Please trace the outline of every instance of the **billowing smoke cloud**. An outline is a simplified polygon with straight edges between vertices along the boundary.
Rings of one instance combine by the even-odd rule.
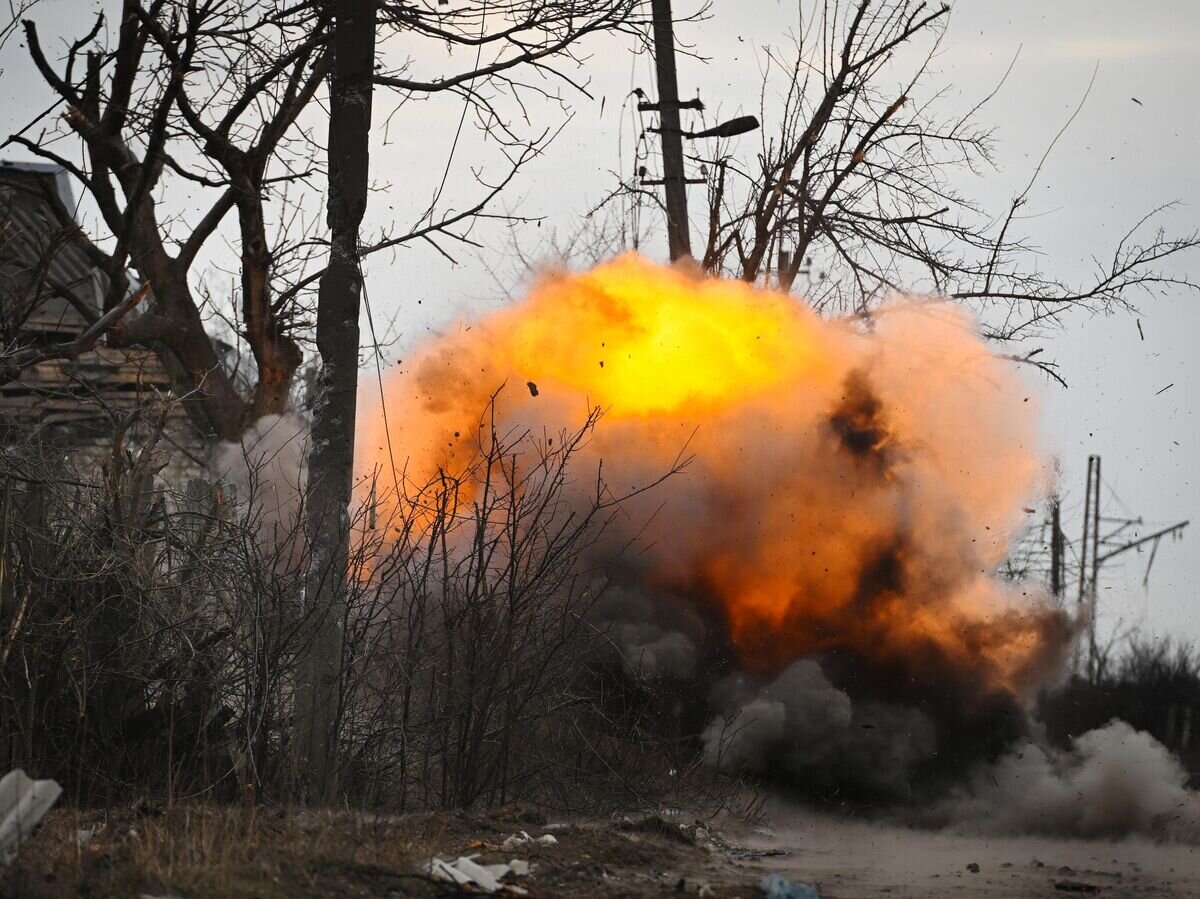
[[[1056,751],[1026,740],[994,762],[979,765],[967,780],[928,813],[926,823],[946,825],[963,831],[987,834],[1039,833],[1062,836],[1118,838],[1133,834],[1160,835],[1200,843],[1200,810],[1196,796],[1185,789],[1187,774],[1180,763],[1158,740],[1116,719],[1105,726],[1078,736],[1069,751]]]
[[[627,673],[649,681],[661,680],[690,681],[696,678],[701,649],[706,639],[707,629],[700,616],[679,597],[667,595],[651,596],[642,591],[627,589],[618,586],[607,589],[591,611],[591,618],[604,629],[619,656],[620,663]]]
[[[359,475],[389,469],[395,456],[408,491],[463,466],[479,444],[481,413],[499,388],[494,427],[502,434],[556,435],[574,429],[596,405],[605,416],[577,459],[579,504],[587,504],[601,460],[610,495],[628,495],[588,567],[634,546],[610,573],[617,587],[592,612],[611,638],[617,665],[672,697],[685,697],[712,764],[769,775],[817,795],[841,788],[897,798],[953,782],[1031,733],[1024,706],[1035,690],[1057,675],[1072,637],[1072,623],[1037,592],[1004,585],[993,575],[1029,505],[1048,479],[1035,445],[1032,405],[1012,365],[991,355],[969,317],[951,304],[898,298],[870,320],[821,320],[796,299],[737,282],[703,279],[629,255],[582,275],[547,275],[525,300],[422,347],[386,383],[390,435],[377,411],[360,434]],[[670,469],[682,452],[692,463],[657,489],[637,492]],[[379,495],[381,510],[398,500]]]
[[[718,684],[713,697],[720,713],[703,733],[705,755],[710,764],[735,774],[746,771],[764,775],[785,775],[795,785],[809,792],[827,793],[846,783],[896,797],[908,795],[915,768],[933,758],[938,746],[933,722],[917,709],[867,701],[854,704],[847,693],[832,686],[815,660],[796,661],[767,683],[756,683],[745,675],[736,673]]]

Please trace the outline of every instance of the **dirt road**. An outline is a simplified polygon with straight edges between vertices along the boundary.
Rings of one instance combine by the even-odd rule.
[[[772,827],[739,833],[739,844],[757,850],[784,850],[788,853],[745,863],[760,872],[778,871],[819,886],[823,899],[862,899],[878,897],[923,899],[989,897],[1061,897],[1090,894],[1105,899],[1160,897],[1200,897],[1200,846],[1154,843],[1141,839],[1091,841],[1028,837],[982,837],[920,831],[892,825],[838,820],[791,809],[771,815]]]

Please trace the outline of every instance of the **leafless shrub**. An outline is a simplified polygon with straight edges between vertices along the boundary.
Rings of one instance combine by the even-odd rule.
[[[578,457],[599,420],[594,410],[579,429],[545,440],[526,433],[498,433],[490,414],[482,420],[475,452],[461,471],[405,492],[368,582],[372,584],[347,622],[350,673],[342,732],[350,752],[347,787],[367,800],[387,797],[402,808],[488,804],[531,799],[571,808],[618,796],[627,804],[650,792],[649,777],[667,775],[670,759],[656,747],[652,764],[649,735],[639,732],[647,706],[625,680],[611,678],[608,636],[587,619],[606,586],[603,558],[592,552],[621,505],[597,472],[581,483]]]
[[[550,440],[527,433],[499,433],[490,414],[483,418],[474,455],[457,471],[385,498],[391,473],[382,472],[353,517],[352,578],[346,608],[341,697],[336,732],[339,796],[358,805],[404,809],[479,806],[531,800],[573,810],[645,807],[671,793],[680,801],[715,795],[699,767],[695,739],[662,725],[651,691],[623,670],[605,628],[588,615],[606,588],[606,530],[623,502],[581,458],[600,415],[593,411],[578,429]],[[147,409],[127,420],[100,464],[61,465],[46,447],[7,450],[0,458],[0,732],[0,762],[58,778],[79,803],[104,804],[138,795],[176,800],[199,797],[286,802],[296,781],[293,720],[299,664],[311,636],[302,595],[309,561],[298,529],[304,518],[302,483],[286,485],[251,476],[232,486],[198,479],[178,490],[162,478],[161,411]],[[281,520],[279,494],[286,488],[298,498]]]

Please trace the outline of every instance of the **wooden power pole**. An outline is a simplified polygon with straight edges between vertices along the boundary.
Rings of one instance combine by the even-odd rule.
[[[652,0],[653,28],[658,95],[658,104],[643,104],[648,108],[657,108],[660,119],[660,133],[663,163],[663,180],[667,218],[670,257],[672,261],[691,255],[686,192],[686,179],[682,146],[682,133],[679,114],[680,106],[676,73],[673,23],[670,0]]]

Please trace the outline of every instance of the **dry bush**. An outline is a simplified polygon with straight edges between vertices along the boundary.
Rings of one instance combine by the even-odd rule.
[[[0,457],[3,499],[0,631],[0,764],[59,779],[73,803],[107,806],[137,797],[287,802],[296,788],[292,722],[298,667],[312,633],[305,607],[302,472],[285,484],[248,450],[238,488],[197,478],[182,489],[164,482],[163,414],[145,410],[123,421],[103,460],[63,465],[64,452],[44,445],[9,448]],[[548,439],[525,433],[497,434],[490,412],[483,417],[474,454],[461,467],[384,504],[381,495],[392,474],[379,472],[371,499],[356,509],[337,732],[340,797],[358,806],[410,810],[534,801],[566,810],[609,810],[666,801],[688,803],[725,795],[698,767],[697,741],[662,720],[652,690],[625,671],[604,627],[588,617],[606,588],[605,567],[621,549],[601,549],[601,539],[623,502],[579,458],[600,418],[593,412],[577,430]]]
[[[653,730],[653,705],[636,683],[613,675],[616,658],[606,631],[588,619],[605,588],[606,555],[597,548],[623,499],[610,493],[598,471],[584,471],[578,459],[599,420],[595,410],[576,431],[538,438],[528,433],[498,433],[490,408],[481,420],[474,452],[458,472],[408,490],[392,472],[380,473],[374,496],[389,482],[400,497],[395,518],[378,524],[380,544],[347,625],[349,674],[341,735],[348,750],[345,787],[368,804],[384,798],[399,808],[488,805],[526,799],[571,810],[637,803],[680,780],[676,743]]]
[[[198,478],[181,491],[170,490],[158,476],[168,454],[162,444],[162,416],[143,410],[123,421],[103,459],[80,458],[50,444],[29,444],[3,454],[3,643],[0,647],[0,720],[4,737],[0,764],[25,767],[61,781],[76,802],[91,803],[127,798],[130,788],[173,797],[194,792],[237,793],[240,767],[274,779],[280,772],[277,757],[286,714],[283,688],[299,627],[299,596],[293,575],[274,564],[271,544],[257,539],[257,521],[238,514],[221,490]]]

